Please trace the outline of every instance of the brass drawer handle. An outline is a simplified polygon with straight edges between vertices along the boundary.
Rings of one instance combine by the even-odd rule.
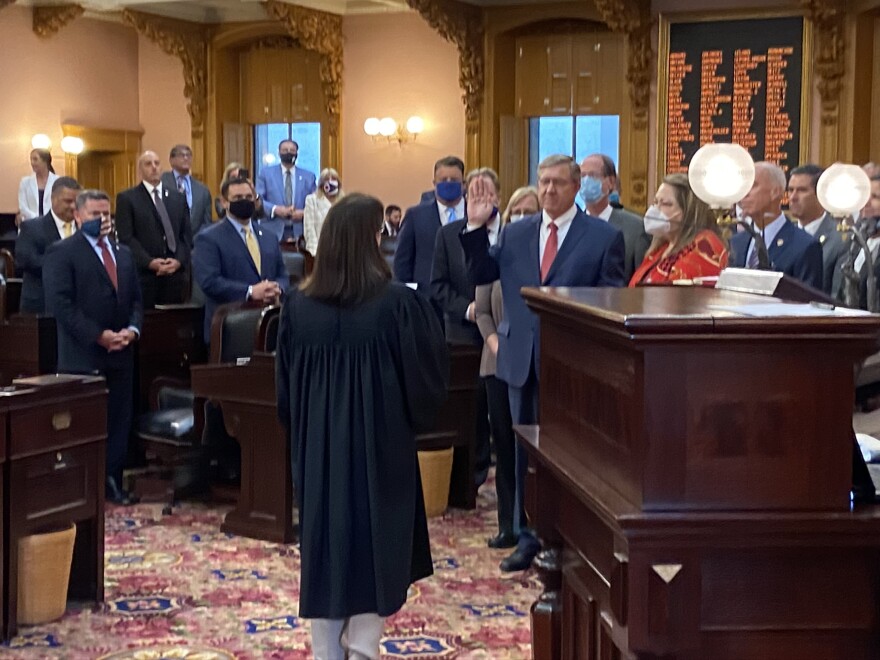
[[[52,469],[57,470],[63,469],[67,467],[66,463],[63,459],[62,453],[57,451],[56,456],[56,462]]]
[[[61,431],[70,428],[71,422],[71,415],[69,411],[65,411],[63,412],[55,413],[52,418],[52,425],[54,430]]]

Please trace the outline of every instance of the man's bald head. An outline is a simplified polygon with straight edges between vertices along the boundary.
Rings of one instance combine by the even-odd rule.
[[[147,182],[154,186],[158,185],[161,179],[162,167],[161,162],[156,152],[147,150],[138,157],[138,170],[142,180]]]

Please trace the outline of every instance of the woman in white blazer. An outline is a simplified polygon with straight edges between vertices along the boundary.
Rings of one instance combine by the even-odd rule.
[[[307,250],[312,256],[316,254],[321,229],[325,218],[331,206],[344,196],[338,173],[334,168],[326,168],[320,173],[315,192],[306,196],[304,205],[303,232]]]
[[[21,179],[18,197],[20,217],[22,221],[40,217],[48,213],[51,207],[51,191],[54,181],[58,178],[52,166],[52,160],[51,153],[44,149],[33,149],[30,154],[30,161],[33,173]]]

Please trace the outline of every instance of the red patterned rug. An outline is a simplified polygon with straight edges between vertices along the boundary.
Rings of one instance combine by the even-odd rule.
[[[267,543],[219,533],[219,524],[226,510],[184,503],[170,516],[161,516],[161,506],[109,507],[106,522],[106,602],[101,606],[69,611],[61,620],[45,625],[21,628],[19,635],[0,650],[3,659],[222,660],[268,658],[286,660],[311,658],[307,621],[298,618],[299,555],[296,547]],[[533,572],[505,575],[497,568],[506,551],[488,550],[485,540],[496,532],[494,488],[490,482],[481,489],[476,511],[451,510],[429,522],[435,575],[414,585],[404,608],[388,621],[382,645],[383,659],[525,659],[530,657],[529,607],[541,589]]]

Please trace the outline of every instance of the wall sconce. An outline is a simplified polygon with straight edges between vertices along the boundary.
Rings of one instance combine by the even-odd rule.
[[[61,139],[61,146],[62,150],[65,154],[78,155],[84,151],[84,143],[81,138],[73,136],[67,136]]]
[[[33,149],[49,149],[51,146],[51,141],[48,135],[44,134],[34,134],[31,140],[31,144]]]
[[[384,137],[389,142],[396,141],[400,146],[410,141],[415,141],[417,137],[424,129],[424,122],[419,116],[411,116],[407,121],[405,127],[400,127],[396,121],[390,117],[381,118],[371,117],[366,120],[364,124],[364,132],[374,140],[380,137]]]

